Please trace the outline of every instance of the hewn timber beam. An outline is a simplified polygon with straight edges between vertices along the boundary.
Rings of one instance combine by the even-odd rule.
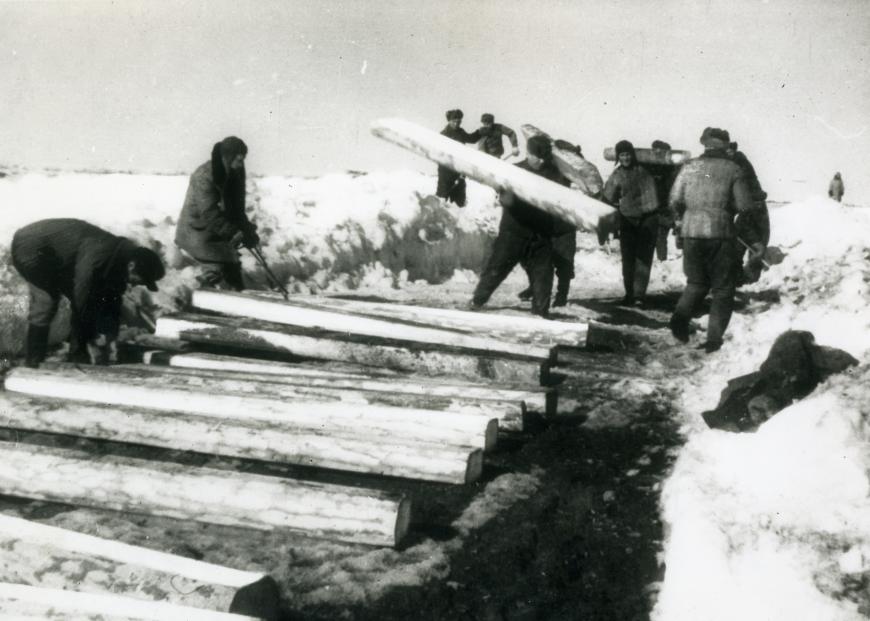
[[[395,392],[413,394],[443,396],[462,396],[474,399],[505,401],[523,401],[527,410],[550,416],[556,413],[558,391],[554,388],[535,386],[508,386],[484,382],[461,382],[457,380],[437,379],[427,376],[390,373],[385,375],[381,369],[370,368],[370,373],[334,371],[316,367],[311,364],[291,363],[198,352],[177,354],[163,351],[149,351],[144,354],[143,363],[153,365],[194,370],[237,373],[271,379],[277,378],[290,383],[302,383],[314,386],[329,385],[337,387],[358,385],[362,387],[380,390],[383,385]]]
[[[468,147],[424,127],[399,119],[383,119],[373,122],[370,129],[374,135],[386,140],[498,190],[509,190],[534,206],[583,230],[595,232],[600,218],[614,212],[610,206],[482,152]]]
[[[479,479],[482,471],[482,450],[474,448],[365,435],[337,436],[324,431],[288,429],[284,424],[261,421],[216,420],[208,417],[117,406],[113,407],[65,400],[0,393],[0,425],[16,429],[62,434],[216,455],[346,471],[459,484],[470,483]]]
[[[202,372],[201,370],[133,364],[75,369],[92,377],[109,380],[117,376],[126,380],[138,381],[145,377],[150,382],[159,381],[160,385],[207,390],[214,394],[247,394],[284,400],[342,403],[461,413],[496,419],[500,430],[522,431],[525,404],[522,400],[488,399],[477,399],[462,395],[436,395],[394,391],[393,383],[352,379],[324,378],[289,379],[281,377],[219,371]],[[70,368],[65,365],[43,366],[43,369]],[[437,418],[431,424],[438,424]]]
[[[490,355],[509,356],[524,359],[555,362],[553,348],[509,342],[500,339],[484,338],[447,330],[399,323],[358,315],[350,315],[339,310],[325,310],[308,306],[295,305],[282,299],[259,296],[253,293],[206,290],[195,290],[192,297],[192,306],[197,309],[302,328],[344,333],[387,340],[391,342],[404,342]]]
[[[44,588],[5,582],[0,584],[0,619],[81,620],[145,621],[257,621],[258,617],[207,610],[163,602],[156,602],[110,594],[83,593],[64,589]]]
[[[185,520],[266,530],[287,530],[318,537],[379,546],[395,546],[408,530],[410,502],[402,496],[373,490],[292,480],[282,478],[107,455],[97,457],[81,451],[0,441],[0,494],[105,509],[162,516]]]
[[[514,382],[546,385],[550,380],[551,362],[526,358],[495,355],[491,353],[439,348],[431,344],[420,344],[367,337],[351,334],[293,327],[264,321],[191,314],[177,314],[158,318],[157,334],[169,338],[177,338],[210,346],[222,346],[254,352],[263,351],[272,354],[284,354],[291,358],[306,358],[358,364],[417,373],[487,379],[505,383]]]
[[[277,585],[272,578],[262,573],[234,569],[168,553],[86,534],[17,517],[0,514],[0,557],[3,579],[33,586],[61,586],[64,590],[129,595],[186,606],[239,613],[276,621],[280,604]]]
[[[422,441],[490,449],[494,447],[497,439],[497,421],[479,415],[335,402],[286,400],[248,395],[215,394],[211,390],[167,385],[161,378],[150,373],[143,373],[136,377],[107,376],[103,377],[84,368],[29,369],[19,368],[9,372],[4,382],[7,391],[52,398],[186,413],[206,417],[214,422],[225,420],[246,423],[270,422],[296,432],[320,432],[342,437],[380,437],[408,441]]]

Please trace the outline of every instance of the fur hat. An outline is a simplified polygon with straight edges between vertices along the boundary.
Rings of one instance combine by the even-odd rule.
[[[666,150],[671,150],[671,145],[665,141],[659,140],[654,140],[651,145],[651,148],[655,149]]]
[[[481,122],[486,124],[490,124],[494,123],[494,115],[490,113],[484,113],[481,117]]]
[[[130,255],[130,260],[135,263],[135,270],[142,280],[147,288],[152,291],[159,291],[156,282],[163,278],[165,274],[165,269],[161,260],[157,254],[149,249],[141,246],[133,249]]]
[[[552,152],[552,145],[550,141],[547,137],[540,135],[534,135],[527,140],[526,147],[527,152],[532,155],[541,159],[548,160],[550,159]]]
[[[618,161],[620,153],[629,153],[632,159],[632,163],[636,163],[636,154],[633,145],[630,141],[626,140],[621,140],[615,144],[615,156]]]
[[[730,142],[730,136],[728,131],[720,128],[708,127],[703,130],[700,140],[700,142],[706,149],[724,149],[728,147]]]
[[[453,119],[462,119],[464,115],[460,109],[451,109],[446,112],[446,119],[449,121]]]

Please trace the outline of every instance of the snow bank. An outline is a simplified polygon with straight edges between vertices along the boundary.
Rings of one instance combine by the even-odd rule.
[[[783,297],[767,311],[736,314],[728,331],[726,347],[705,359],[699,372],[675,382],[688,437],[662,494],[663,513],[670,533],[665,550],[666,575],[653,617],[665,621],[697,620],[860,619],[870,614],[866,584],[870,571],[870,471],[868,389],[870,385],[870,315],[867,262],[870,251],[870,210],[846,207],[822,197],[772,210],[772,244],[780,245],[789,255],[747,291],[753,294],[775,290]],[[813,331],[818,344],[843,348],[861,361],[861,367],[824,382],[807,398],[787,408],[762,425],[755,434],[737,434],[707,429],[699,413],[714,406],[728,379],[757,369],[777,336],[789,328]]]

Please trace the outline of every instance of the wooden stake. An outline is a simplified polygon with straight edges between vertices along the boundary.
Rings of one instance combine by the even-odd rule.
[[[366,489],[289,480],[281,478],[106,455],[97,458],[82,451],[4,442],[0,442],[0,494],[92,507],[264,530],[287,530],[318,537],[383,546],[395,546],[407,533],[410,505],[405,497]]]

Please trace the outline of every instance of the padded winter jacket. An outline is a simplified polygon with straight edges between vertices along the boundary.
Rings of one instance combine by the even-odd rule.
[[[653,177],[641,166],[635,164],[628,168],[617,166],[605,184],[602,196],[606,202],[618,208],[620,214],[631,220],[639,222],[644,215],[657,211],[660,206]]]
[[[669,200],[669,209],[680,230],[680,235],[687,238],[726,239],[734,238],[736,233],[734,220],[737,213],[747,212],[754,208],[755,204],[743,172],[739,165],[727,158],[724,152],[708,151],[684,164],[673,185]]]
[[[518,143],[517,136],[514,130],[500,123],[494,123],[488,133],[484,133],[482,129],[476,130],[481,136],[478,145],[480,150],[499,158],[504,154],[503,140],[503,136],[507,136],[513,148],[518,148]]]

